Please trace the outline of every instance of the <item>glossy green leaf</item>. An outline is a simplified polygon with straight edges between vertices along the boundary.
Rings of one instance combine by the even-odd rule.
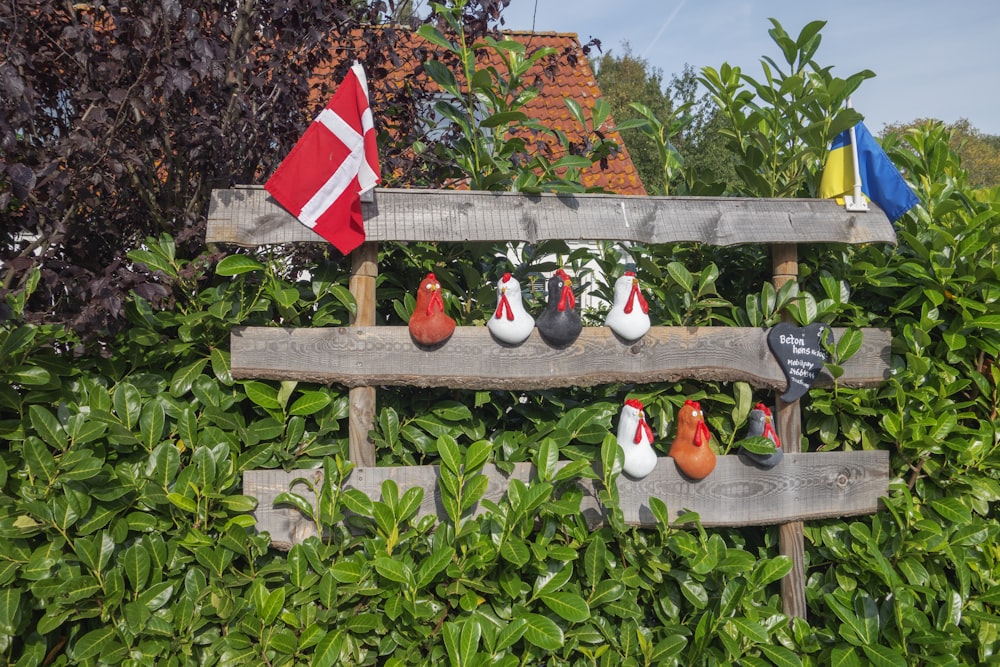
[[[115,387],[112,396],[112,403],[116,414],[118,418],[126,428],[131,429],[137,426],[143,405],[141,394],[136,387],[127,382],[122,382]]]
[[[387,557],[382,556],[374,559],[374,565],[377,572],[384,577],[395,582],[405,584],[411,588],[415,586],[414,576],[412,570],[405,564],[401,562]]]
[[[61,450],[66,447],[68,439],[64,429],[55,416],[48,410],[42,406],[33,404],[29,406],[29,416],[32,427],[45,443],[54,449]]]
[[[942,498],[930,502],[930,506],[947,521],[952,524],[961,525],[967,524],[971,519],[971,511],[962,501],[957,498]]]
[[[486,440],[478,440],[470,445],[465,455],[464,472],[466,475],[480,471],[493,452],[493,447],[492,443]]]
[[[88,632],[83,635],[74,643],[72,649],[75,660],[85,660],[101,653],[111,642],[115,636],[115,628],[110,626],[105,626]]]
[[[873,667],[905,667],[911,664],[906,655],[885,646],[876,644],[874,645],[861,647],[866,656]]]
[[[624,596],[627,589],[623,583],[609,579],[603,579],[597,584],[589,598],[589,607],[595,608],[601,605],[616,601],[620,599]]]
[[[528,623],[526,619],[521,617],[517,617],[508,622],[499,633],[496,640],[494,650],[498,653],[504,651],[515,644],[524,634],[528,627]]]
[[[544,438],[539,445],[538,453],[535,461],[540,481],[548,481],[552,480],[555,474],[559,458],[559,448],[555,441],[550,438]]]
[[[13,383],[29,386],[37,386],[46,385],[52,380],[52,376],[50,372],[44,368],[37,366],[17,366],[6,371],[6,374]]]
[[[262,271],[266,268],[262,263],[251,257],[244,255],[233,254],[225,257],[216,265],[216,274],[220,276],[233,276],[254,271]]]
[[[361,580],[364,571],[360,564],[353,560],[341,560],[332,565],[330,571],[334,578],[339,582],[348,584],[355,583]]]
[[[151,450],[159,443],[162,436],[165,425],[165,415],[162,405],[156,401],[147,402],[141,409],[140,420],[140,433],[142,442],[146,445],[147,449]]]
[[[540,596],[541,601],[552,611],[566,621],[576,623],[583,622],[590,618],[590,607],[581,595],[565,592],[554,592]]]
[[[173,492],[167,493],[167,498],[170,503],[176,507],[188,513],[196,513],[198,508],[197,503],[194,499],[179,493]]]
[[[190,391],[195,379],[201,375],[209,360],[207,359],[198,359],[192,363],[184,366],[175,371],[170,382],[170,394],[175,397],[181,397]]]
[[[91,479],[100,473],[104,465],[104,461],[95,457],[88,451],[81,449],[71,449],[62,456],[59,462],[60,473],[63,480],[81,481]]]
[[[776,556],[776,557],[759,562],[751,574],[750,579],[751,585],[761,587],[780,579],[789,573],[793,567],[793,561],[787,556]]]
[[[151,560],[145,546],[141,543],[136,543],[125,550],[121,557],[121,561],[124,567],[125,573],[129,580],[131,587],[135,590],[141,590],[146,584],[149,578],[151,571]]]
[[[26,324],[7,331],[0,331],[0,360],[7,359],[28,347],[35,338],[37,331],[37,327]]]
[[[417,588],[423,588],[429,585],[435,578],[440,573],[451,563],[455,555],[455,549],[449,546],[445,546],[434,550],[419,566],[416,573],[415,583]]]
[[[856,654],[854,649],[850,647],[834,647],[831,652],[831,667],[862,667],[863,664]]]
[[[479,622],[472,618],[468,618],[462,625],[460,640],[460,655],[462,660],[462,664],[470,664],[478,649],[482,632]]]
[[[605,571],[607,555],[607,548],[603,539],[599,535],[591,539],[584,554],[584,573],[591,586],[595,586],[601,579]]]
[[[273,623],[284,606],[286,594],[284,588],[278,588],[268,593],[265,601],[260,612],[261,622],[268,626]]]
[[[767,644],[761,643],[759,647],[762,653],[777,667],[801,667],[802,663],[798,655],[784,646]]]
[[[499,126],[522,122],[528,119],[528,115],[520,111],[510,111],[506,112],[500,112],[492,114],[480,121],[480,127],[494,128]]]
[[[555,651],[562,647],[564,640],[563,632],[557,623],[546,616],[534,613],[527,613],[523,617],[526,624],[523,637],[531,644],[546,651]]]
[[[312,667],[333,667],[339,664],[344,641],[344,631],[340,629],[330,630],[317,645],[313,656],[312,663]]]
[[[455,474],[459,473],[461,469],[461,464],[457,445],[451,437],[440,437],[437,442],[437,447],[441,460],[442,465],[449,471]]]
[[[259,381],[246,381],[242,383],[247,396],[252,401],[256,404],[266,409],[272,409],[277,410],[281,409],[281,405],[278,401],[278,389]]]
[[[531,555],[527,545],[521,540],[512,537],[507,539],[501,546],[500,550],[500,554],[502,558],[516,567],[520,567],[529,562]]]
[[[294,401],[289,410],[289,415],[312,415],[326,407],[332,400],[329,393],[318,391],[305,391],[299,398]]]
[[[43,442],[38,437],[28,437],[22,446],[22,452],[28,469],[33,475],[41,477],[46,480],[50,480],[54,479],[57,469],[57,464],[52,454]]]

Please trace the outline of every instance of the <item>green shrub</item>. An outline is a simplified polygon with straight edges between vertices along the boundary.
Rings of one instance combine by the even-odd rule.
[[[880,389],[814,389],[803,403],[807,449],[889,449],[893,476],[884,511],[868,517],[811,522],[805,526],[808,620],[782,614],[778,582],[792,564],[778,553],[777,529],[669,528],[663,503],[650,499],[657,527],[644,531],[623,525],[612,484],[621,464],[608,432],[623,395],[642,397],[660,433],[667,432],[677,405],[689,396],[702,400],[719,441],[731,445],[756,397],[746,384],[678,383],[527,392],[382,391],[374,434],[380,464],[441,463],[445,522],[414,518],[421,494],[385,484],[378,499],[342,489],[347,463],[347,396],[344,388],[232,379],[226,350],[230,328],[240,324],[342,325],[354,310],[345,268],[334,263],[292,268],[284,255],[177,258],[171,238],[150,239],[129,257],[157,271],[170,295],[161,310],[136,297],[124,305],[131,326],[93,351],[61,327],[27,322],[22,313],[38,276],[7,298],[12,317],[0,326],[0,654],[9,665],[223,665],[264,664],[839,665],[980,664],[996,661],[999,599],[995,505],[998,496],[997,369],[1000,282],[995,261],[998,192],[971,190],[941,127],[929,124],[888,147],[919,189],[922,206],[899,221],[899,247],[802,248],[802,281],[778,292],[767,286],[767,262],[760,249],[658,246],[630,248],[649,289],[656,324],[769,326],[785,306],[802,321],[819,319],[846,327],[885,326],[893,332],[892,375]],[[507,248],[412,246],[384,249],[379,310],[392,323],[406,317],[408,277],[433,267],[452,292],[450,308],[465,324],[483,323],[482,297],[500,267],[491,259]],[[324,471],[315,506],[290,493],[281,500],[309,516],[317,534],[281,553],[252,528],[253,499],[242,495],[241,472],[259,467]],[[464,513],[484,492],[481,468],[488,460],[502,466],[532,460],[540,472],[536,484],[512,483],[505,497],[476,519]],[[603,477],[594,481],[611,519],[599,529],[588,527],[572,479],[593,473],[595,460]],[[802,196],[810,183],[796,157],[794,174],[759,173],[747,184]],[[795,63],[815,51],[812,27],[793,41],[777,27],[772,34]],[[738,150],[758,151],[773,113],[732,118],[763,133]],[[597,253],[599,268],[608,275],[622,262],[621,248],[608,245]],[[582,254],[551,246],[570,265]],[[726,84],[743,104],[738,75]],[[607,296],[610,280],[597,275],[597,290]]]

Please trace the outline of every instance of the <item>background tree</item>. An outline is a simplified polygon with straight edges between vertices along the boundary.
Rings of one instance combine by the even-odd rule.
[[[172,300],[165,275],[126,259],[126,252],[143,244],[145,238],[169,232],[182,256],[193,257],[199,248],[211,189],[261,182],[283,158],[324,102],[318,92],[330,89],[329,81],[317,81],[312,74],[321,67],[337,82],[355,58],[362,60],[373,83],[398,62],[396,24],[375,27],[397,10],[394,1],[313,3],[305,0],[238,0],[147,3],[131,0],[53,3],[40,0],[15,0],[0,6],[0,209],[5,212],[0,232],[0,296],[22,288],[36,266],[42,277],[23,313],[27,319],[66,322],[85,337],[110,334],[123,323],[123,306],[132,290],[155,304]],[[395,90],[372,86],[373,110],[398,140],[387,144],[382,168],[388,173],[414,176],[414,157],[406,151],[419,131],[422,93],[405,84]],[[505,0],[476,0],[460,13],[462,27],[473,40],[495,29]]]
[[[696,71],[690,65],[686,65],[680,75],[674,74],[668,84],[668,92],[675,104],[685,106],[690,121],[675,138],[675,145],[684,158],[685,174],[683,182],[676,185],[685,185],[685,191],[691,194],[717,194],[733,189],[739,181],[736,172],[737,156],[726,148],[726,130],[728,121],[713,102],[704,88],[700,87]]]
[[[633,54],[629,44],[624,43],[621,57],[610,50],[594,61],[595,74],[602,93],[619,125],[626,124],[622,136],[648,193],[703,194],[717,194],[736,183],[735,157],[725,146],[725,140],[721,130],[727,122],[699,84],[694,68],[686,64],[681,74],[675,74],[665,83],[661,69],[650,66],[646,60]],[[672,153],[678,167],[683,163],[684,171],[663,169],[665,153]],[[653,127],[641,124],[629,127],[627,122],[637,116],[646,118]]]
[[[629,106],[633,103],[644,104],[657,118],[667,118],[672,112],[675,104],[665,92],[661,70],[649,66],[647,61],[633,54],[630,46],[627,42],[622,45],[621,57],[609,50],[593,62],[598,85],[604,98],[609,104],[613,118],[619,123],[636,116],[636,112]],[[661,161],[654,141],[638,129],[624,129],[621,134],[647,192],[663,191],[666,186],[660,166]]]
[[[159,278],[124,259],[126,251],[139,245],[146,236],[169,232],[182,247],[198,240],[211,189],[252,182],[275,167],[282,154],[275,146],[290,146],[309,120],[310,72],[333,57],[326,40],[331,32],[348,30],[377,17],[376,9],[352,2],[331,3],[234,1],[145,3],[132,0],[85,3],[54,3],[37,0],[19,0],[0,6],[0,34],[5,60],[0,66],[0,208],[8,211],[0,238],[3,290],[19,288],[34,266],[42,269],[42,281],[28,309],[28,317],[65,320],[85,335],[114,328],[121,320],[121,307],[131,289],[154,302],[167,297]],[[369,71],[378,67],[391,49],[370,49]]]
[[[961,119],[954,123],[944,127],[951,133],[950,145],[960,158],[962,165],[967,171],[970,184],[975,187],[995,187],[1000,185],[1000,136],[985,134],[973,127],[967,119]],[[890,133],[903,134],[921,127],[932,121],[928,119],[919,119],[906,123],[896,123],[886,126],[880,134],[883,139]]]

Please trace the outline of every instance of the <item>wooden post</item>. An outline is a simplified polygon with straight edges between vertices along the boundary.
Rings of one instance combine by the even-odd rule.
[[[351,321],[351,326],[375,326],[375,314],[378,247],[376,242],[365,242],[352,253],[352,274],[350,279],[349,288],[357,303],[357,310]],[[375,415],[375,387],[356,387],[349,390],[349,459],[359,466],[374,466],[376,462],[374,444],[369,438],[369,431],[373,428]]]
[[[782,554],[788,556],[792,561],[792,570],[781,581],[781,593],[784,613],[792,617],[806,618],[805,581],[804,524],[800,520],[779,525],[779,547]],[[799,453],[801,449],[801,414],[798,401],[789,404],[781,400],[778,392],[775,402],[775,420],[785,453]],[[798,278],[797,246],[793,244],[776,244],[771,246],[772,252],[773,284],[778,290],[788,282]],[[787,313],[784,318],[789,319]]]

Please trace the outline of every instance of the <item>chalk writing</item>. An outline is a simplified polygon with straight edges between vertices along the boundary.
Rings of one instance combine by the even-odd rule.
[[[768,334],[768,344],[779,365],[782,369],[788,383],[781,399],[786,402],[793,402],[807,393],[829,357],[823,342],[832,343],[832,333],[828,327],[822,324],[816,323],[803,327],[797,327],[788,323],[782,323],[774,327]]]

